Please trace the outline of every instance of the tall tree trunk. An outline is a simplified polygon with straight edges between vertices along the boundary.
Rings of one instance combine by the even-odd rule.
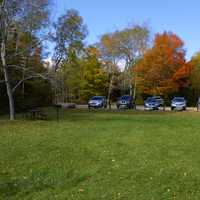
[[[109,81],[110,79],[109,84],[108,97],[109,110],[110,108],[111,110],[111,95],[112,91],[113,79],[114,75],[112,74],[108,75],[110,76]]]
[[[15,118],[15,117],[14,100],[12,91],[10,83],[10,79],[8,69],[6,63],[5,54],[6,56],[5,49],[5,42],[6,41],[2,40],[1,45],[1,58],[3,70],[5,82],[6,84],[7,93],[9,102],[10,116],[10,120],[14,120]]]
[[[133,97],[135,101],[136,97],[137,86],[136,75],[134,78],[134,86]]]
[[[133,96],[133,87],[131,83],[129,85],[129,95],[132,96]]]
[[[132,96],[133,96],[133,88],[132,79],[132,75],[130,71],[130,66],[128,70],[128,74],[129,88],[129,95]]]

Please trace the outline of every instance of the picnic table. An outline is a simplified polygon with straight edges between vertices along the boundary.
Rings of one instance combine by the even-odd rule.
[[[43,112],[40,110],[42,109],[36,108],[32,109],[31,108],[28,112],[30,115],[30,119],[41,119],[46,120],[47,119],[47,115]]]

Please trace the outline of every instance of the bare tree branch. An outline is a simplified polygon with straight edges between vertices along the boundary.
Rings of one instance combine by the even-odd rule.
[[[19,81],[18,82],[14,87],[13,86],[12,92],[16,92],[15,91],[24,81],[29,80],[35,78],[40,78],[45,80],[54,81],[55,77],[53,77],[53,74],[48,72],[41,74],[43,73],[38,73],[34,71],[24,67],[17,65],[8,65],[8,67],[13,67],[20,71],[23,70],[27,73],[25,74],[29,76]]]
[[[48,78],[40,74],[35,74],[37,75],[30,76],[25,78],[21,80],[16,84],[12,90],[13,94],[16,90],[24,81],[29,80],[35,78],[41,78],[47,80]]]

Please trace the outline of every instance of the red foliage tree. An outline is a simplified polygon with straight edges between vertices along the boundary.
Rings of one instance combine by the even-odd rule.
[[[176,34],[169,32],[165,32],[162,34],[156,34],[154,42],[153,47],[146,52],[143,58],[139,61],[137,67],[136,65],[135,72],[137,73],[138,81],[138,85],[142,93],[150,94],[153,95],[158,94],[163,95],[171,92],[176,91],[182,86],[186,86],[186,80],[190,71],[190,65],[187,64],[185,60],[185,51],[183,48],[184,43]]]

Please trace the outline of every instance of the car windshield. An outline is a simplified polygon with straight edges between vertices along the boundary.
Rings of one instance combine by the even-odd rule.
[[[120,96],[120,100],[128,100],[132,97],[130,96],[128,96],[126,95],[121,97]]]
[[[161,100],[163,99],[159,96],[153,96],[155,97],[151,97],[157,100]]]
[[[185,99],[181,97],[179,98],[174,98],[173,101],[177,102],[181,102],[185,101]]]
[[[156,102],[156,99],[152,97],[148,97],[146,101],[149,102]]]
[[[91,100],[102,100],[103,98],[104,97],[94,96],[96,97],[92,97]]]

